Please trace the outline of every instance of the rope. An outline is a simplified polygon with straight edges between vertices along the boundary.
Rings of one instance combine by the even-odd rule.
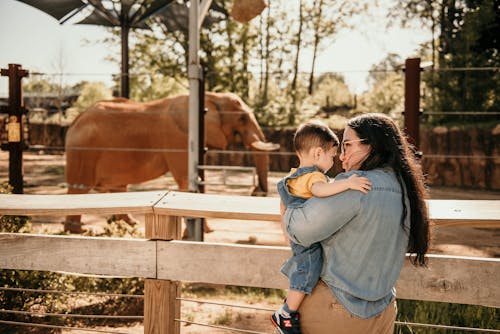
[[[267,334],[269,333],[240,329],[222,326],[213,325],[209,324],[196,322],[179,319],[175,319],[175,321],[192,325],[196,325],[201,326],[215,328],[230,331],[243,333],[258,334]]]
[[[407,322],[402,322],[396,321],[395,323],[396,325],[405,326],[423,327],[441,329],[457,330],[466,331],[484,332],[489,333],[500,333],[500,330],[494,329],[484,329],[480,328],[462,327],[454,326],[440,325],[426,324]]]
[[[123,316],[117,315],[113,316],[107,315],[99,315],[77,314],[64,314],[54,313],[36,312],[22,311],[10,310],[0,309],[0,313],[16,314],[45,317],[48,316],[61,317],[84,318],[107,319],[127,319],[142,320],[145,318],[142,316]]]
[[[9,324],[7,325],[24,326],[33,327],[50,328],[57,329],[78,330],[83,331],[94,332],[120,334],[127,334],[129,333],[113,331],[106,330],[88,329],[76,327],[61,326],[53,325],[40,324],[21,322],[0,320],[0,323]]]
[[[249,309],[263,311],[267,311],[274,312],[275,310],[276,309],[266,308],[261,308],[243,305],[231,304],[216,302],[205,300],[194,299],[184,298],[177,298],[175,299],[187,302],[199,303],[213,305],[225,306],[239,308]]]
[[[64,291],[52,290],[34,289],[12,288],[4,287],[0,287],[0,291],[9,291],[28,292],[41,293],[60,294],[83,295],[87,296],[91,295],[94,296],[113,297],[117,297],[138,298],[144,298],[144,295],[122,294],[95,293],[87,292],[78,292]]]

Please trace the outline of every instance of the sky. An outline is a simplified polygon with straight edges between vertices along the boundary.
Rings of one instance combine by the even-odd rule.
[[[59,73],[61,68],[69,74],[62,79],[64,84],[73,84],[82,80],[101,81],[111,84],[111,73],[119,73],[119,65],[104,60],[109,55],[119,55],[119,47],[114,50],[97,42],[107,35],[105,28],[89,25],[59,24],[56,19],[32,7],[14,0],[0,0],[0,68],[7,68],[10,63],[19,64],[30,72]],[[366,82],[367,72],[373,64],[377,64],[389,53],[399,54],[402,59],[413,56],[421,43],[430,39],[430,32],[423,30],[402,29],[397,27],[386,29],[386,13],[381,10],[370,19],[362,20],[359,29],[341,32],[332,44],[327,47],[318,57],[316,68],[318,72],[335,71],[343,74],[352,92],[360,93],[368,88]],[[300,65],[301,70],[309,71],[312,58],[311,53],[304,53]],[[0,77],[0,98],[8,95],[8,81],[6,77]]]

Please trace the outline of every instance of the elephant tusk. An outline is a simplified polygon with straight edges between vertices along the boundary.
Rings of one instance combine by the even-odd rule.
[[[280,145],[275,143],[268,143],[260,141],[256,141],[251,143],[251,147],[256,150],[263,151],[274,151],[279,149],[280,147]]]

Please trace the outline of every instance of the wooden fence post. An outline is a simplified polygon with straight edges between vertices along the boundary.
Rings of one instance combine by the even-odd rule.
[[[180,282],[176,281],[151,279],[145,279],[144,321],[144,334],[180,334],[180,323],[174,319],[180,319],[180,301],[179,299],[181,292]]]
[[[21,65],[15,64],[9,64],[9,69],[1,69],[1,76],[9,76],[9,95],[8,116],[8,143],[1,148],[9,151],[9,183],[13,188],[13,194],[23,194],[23,169],[22,165],[24,144],[23,123],[22,117],[25,112],[23,105],[23,101],[22,86],[21,82],[22,78],[28,76],[29,72],[27,70],[23,70]]]
[[[175,281],[154,279],[145,279],[144,304],[144,334],[180,334],[180,323],[174,320],[180,318],[180,304],[181,286],[179,281]],[[153,214],[145,214],[145,233],[147,239],[158,240],[179,240],[181,237],[181,218],[174,216],[168,216]]]
[[[404,111],[404,127],[410,143],[418,150],[419,146],[419,125],[420,103],[420,58],[410,58],[405,60],[405,88]]]

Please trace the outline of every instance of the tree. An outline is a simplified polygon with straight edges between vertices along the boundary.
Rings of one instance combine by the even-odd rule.
[[[393,53],[389,53],[384,59],[377,64],[373,65],[372,66],[369,72],[368,80],[369,84],[373,86],[378,82],[385,80],[387,77],[396,72],[400,72],[403,68],[404,60],[398,55]]]
[[[315,80],[313,92],[311,96],[311,100],[322,109],[326,111],[348,110],[352,108],[353,97],[343,77],[337,74],[331,73],[326,73],[321,75]]]
[[[313,55],[309,77],[308,92],[310,96],[313,92],[314,80],[316,60],[319,53],[323,50],[324,46],[333,41],[336,33],[342,29],[351,27],[350,18],[355,16],[360,13],[368,11],[368,5],[355,1],[328,1],[321,0],[313,2],[306,6],[307,16],[311,17],[311,20],[307,20],[308,24],[307,45],[312,47]]]
[[[78,112],[82,112],[91,106],[96,102],[100,100],[104,100],[112,98],[111,90],[102,82],[90,82],[92,83],[87,83],[83,85],[81,92],[77,100],[74,104],[73,107],[77,109]]]
[[[332,2],[328,1],[299,0],[294,2],[282,0],[268,0],[268,6],[259,19],[255,19],[245,24],[238,23],[230,18],[225,8],[229,8],[232,0],[214,0],[207,19],[201,29],[200,44],[200,61],[205,71],[205,89],[213,91],[231,91],[241,96],[252,106],[256,107],[257,116],[261,117],[266,113],[280,113],[279,117],[270,116],[266,119],[279,120],[294,126],[302,104],[315,85],[314,68],[316,59],[324,47],[331,41],[339,30],[350,26],[351,17],[366,8],[358,3],[345,0]],[[158,17],[149,21],[152,30],[136,30],[131,34],[130,68],[132,96],[144,99],[150,98],[152,92],[146,87],[155,81],[160,82],[160,77],[168,77],[187,87],[187,76],[188,30],[179,22],[185,19],[181,14],[167,20]],[[304,59],[306,49],[311,50],[314,58],[310,75],[306,77],[301,71],[300,65]],[[187,1],[178,1],[174,3],[180,14],[187,9]],[[165,88],[165,95],[171,94],[177,87],[168,84]]]
[[[404,14],[403,23],[418,18],[422,24],[432,24],[433,29],[438,28],[437,42],[431,45],[437,45],[437,56],[433,55],[434,67],[439,72],[424,79],[433,92],[435,101],[433,109],[439,111],[456,112],[456,116],[442,117],[434,117],[435,122],[451,122],[459,120],[465,121],[470,119],[461,112],[466,111],[500,111],[500,101],[498,97],[500,82],[500,77],[497,72],[500,65],[498,30],[500,32],[500,0],[467,0],[463,1],[447,0],[434,1],[412,0],[408,1],[398,0],[394,8],[395,12]],[[481,118],[476,116],[473,121],[487,120],[486,116]]]

